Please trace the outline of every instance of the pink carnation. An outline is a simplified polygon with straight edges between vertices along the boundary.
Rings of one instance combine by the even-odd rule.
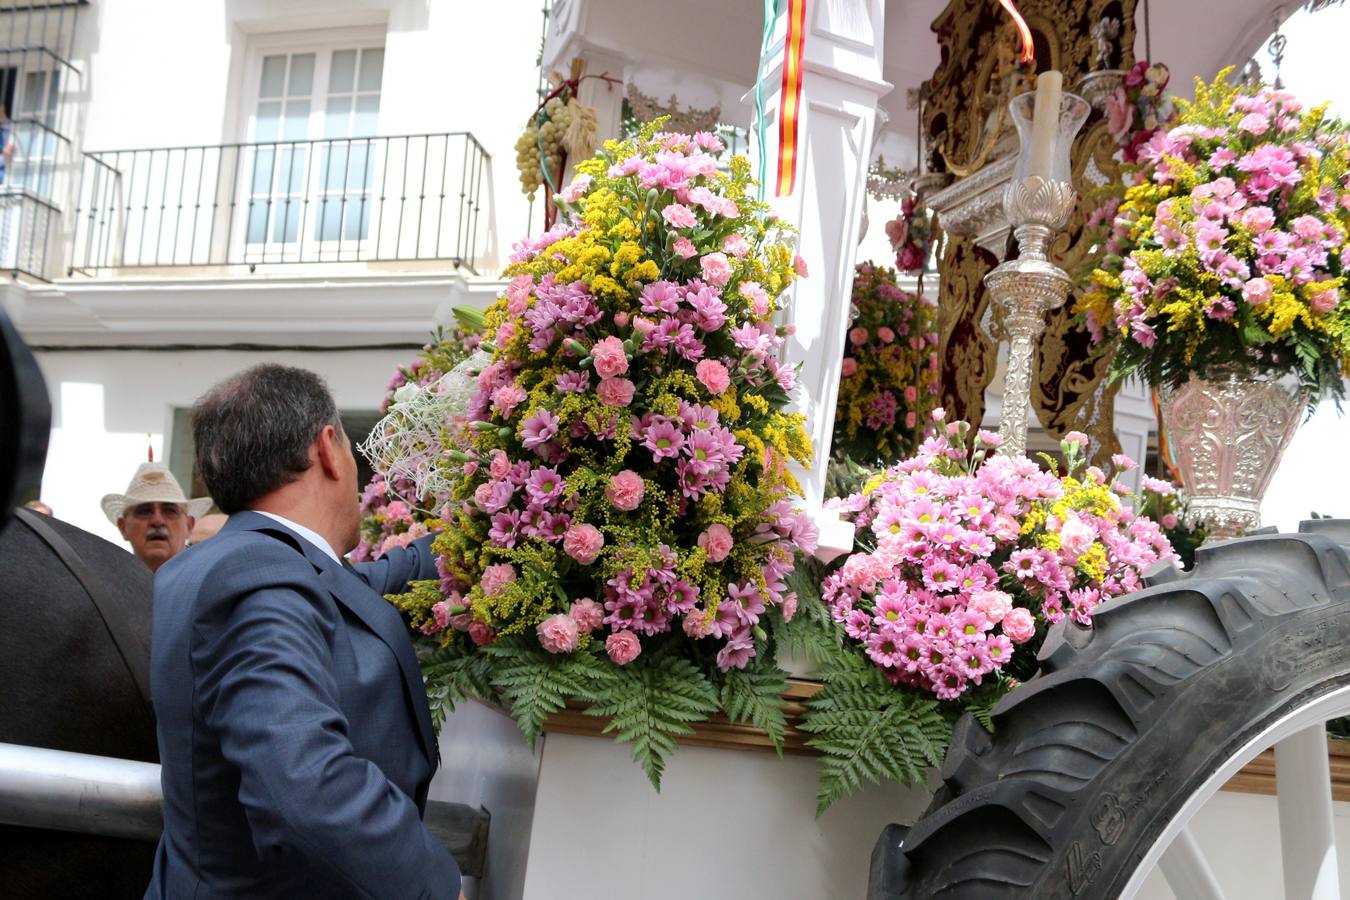
[[[378,550],[378,555],[382,556],[386,554],[391,550],[397,548],[405,548],[414,540],[421,535],[414,531],[410,531],[401,534],[391,535],[385,538]]]
[[[1002,631],[1009,639],[1018,644],[1024,643],[1032,638],[1035,634],[1035,625],[1034,618],[1028,609],[1018,607],[1011,610],[1005,615],[1002,621]]]
[[[430,607],[432,618],[423,625],[422,630],[424,634],[431,635],[443,630],[450,625],[449,601],[443,600]]]
[[[499,480],[505,477],[511,468],[511,463],[505,452],[499,449],[492,450],[492,456],[489,468],[489,472],[492,478]]]
[[[590,187],[592,180],[591,176],[587,175],[578,175],[568,186],[558,193],[558,198],[563,202],[571,204],[576,202]]]
[[[587,524],[574,524],[568,528],[564,535],[563,546],[566,553],[579,563],[586,565],[593,563],[598,556],[605,543],[604,535],[594,526]]]
[[[1012,609],[1012,601],[1007,593],[997,590],[974,592],[968,604],[968,609],[983,615],[995,624],[1000,623]]]
[[[606,497],[615,508],[624,511],[632,511],[639,506],[643,498],[645,487],[642,477],[632,470],[624,470],[611,477],[609,485],[606,489]]]
[[[738,233],[732,233],[724,238],[722,245],[724,251],[737,258],[742,258],[751,250],[750,246],[743,236]]]
[[[697,250],[694,244],[687,238],[681,237],[673,245],[672,251],[684,259],[689,259],[697,255]]]
[[[1270,123],[1268,116],[1253,112],[1246,115],[1240,120],[1238,127],[1241,130],[1254,135],[1260,135],[1265,133],[1269,129]]]
[[[687,207],[677,203],[673,203],[666,206],[662,211],[663,218],[672,226],[680,229],[693,227],[697,221],[695,214]]]
[[[1310,285],[1305,289],[1310,292],[1316,290],[1316,293],[1311,293],[1308,299],[1309,306],[1312,311],[1319,314],[1326,314],[1332,311],[1338,303],[1339,297],[1339,292],[1335,285],[1327,282],[1324,288],[1317,290],[1318,285]]]
[[[697,639],[706,637],[713,633],[715,624],[707,615],[706,611],[696,608],[685,615],[682,624],[683,630],[688,636]]]
[[[475,621],[470,623],[468,630],[469,636],[476,646],[483,646],[492,643],[495,637],[495,630],[491,627],[481,622]]]
[[[857,371],[857,364],[855,359],[851,357],[845,357],[842,363],[842,376],[847,378],[855,375]]]
[[[848,339],[854,346],[859,346],[867,342],[869,335],[867,329],[860,327],[854,327],[848,333]]]
[[[635,392],[635,385],[626,378],[606,378],[597,385],[596,392],[601,402],[607,406],[616,407],[626,407],[632,402]]]
[[[1262,234],[1274,226],[1275,218],[1274,213],[1269,206],[1254,206],[1243,211],[1239,218],[1242,225],[1256,234]]]
[[[720,361],[705,359],[698,362],[696,366],[696,377],[712,395],[719,395],[726,391],[730,384],[730,378],[728,370]]]
[[[894,342],[895,338],[895,332],[890,328],[882,325],[877,332],[879,339],[884,343],[888,344]]]
[[[527,398],[526,390],[516,385],[512,384],[499,387],[493,394],[493,408],[504,417],[509,417],[515,408]]]
[[[606,640],[606,651],[612,661],[618,665],[625,665],[631,662],[641,654],[641,647],[637,635],[630,631],[620,631],[609,636]]]
[[[730,280],[732,272],[728,258],[724,253],[716,252],[704,255],[700,261],[703,278],[709,283],[718,287],[725,286]]]
[[[793,260],[794,268],[798,276],[802,278],[809,277],[809,271],[806,262],[803,257],[799,255],[795,255]]]
[[[601,626],[605,613],[603,606],[591,598],[583,598],[573,603],[568,615],[573,619],[579,631],[590,633]]]
[[[1075,516],[1066,520],[1060,530],[1060,540],[1063,551],[1075,560],[1082,556],[1091,546],[1095,537],[1095,532],[1091,526]]]
[[[599,341],[592,347],[591,354],[595,369],[601,378],[613,378],[626,373],[629,367],[627,356],[622,340],[615,336],[611,335]]]
[[[1251,306],[1261,306],[1271,299],[1273,288],[1272,283],[1264,278],[1253,278],[1245,283],[1243,287],[1243,297]]]
[[[767,315],[770,309],[770,302],[767,293],[757,281],[748,281],[741,284],[739,288],[739,293],[751,302],[752,313],[757,317],[763,317]]]
[[[1087,435],[1079,431],[1070,431],[1064,435],[1063,440],[1072,444],[1076,444],[1083,448],[1087,448],[1089,441]]]
[[[549,617],[538,624],[536,630],[541,646],[547,651],[554,654],[569,653],[576,649],[578,641],[578,624],[568,615],[559,613]]]
[[[511,316],[522,316],[528,309],[528,300],[534,288],[533,276],[526,274],[514,277],[508,287],[506,293],[508,300],[508,311]]]
[[[705,551],[710,561],[719,562],[725,559],[729,554],[734,544],[731,533],[727,527],[719,522],[711,526],[700,534],[697,540],[697,545]]]
[[[496,594],[504,587],[514,582],[517,578],[517,574],[513,566],[508,563],[501,563],[486,567],[480,579],[480,585],[485,595],[490,597]]]

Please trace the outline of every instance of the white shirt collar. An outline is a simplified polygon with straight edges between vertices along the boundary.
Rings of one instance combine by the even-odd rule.
[[[253,510],[276,521],[287,527],[340,564],[342,561],[327,541],[317,533],[308,528],[282,516],[274,513],[261,510]]]

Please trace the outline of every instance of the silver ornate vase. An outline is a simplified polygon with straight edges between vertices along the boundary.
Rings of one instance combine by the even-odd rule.
[[[1307,398],[1295,381],[1275,379],[1246,372],[1231,372],[1211,380],[1192,378],[1178,389],[1164,388],[1161,393],[1161,411],[1173,457],[1180,471],[1189,502],[1186,518],[1187,525],[1204,529],[1211,539],[1226,539],[1260,526],[1260,503],[1282,455],[1302,420]]]

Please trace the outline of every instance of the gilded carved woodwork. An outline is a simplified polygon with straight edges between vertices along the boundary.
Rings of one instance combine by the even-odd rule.
[[[1016,64],[1017,36],[1010,20],[998,5],[987,0],[953,0],[932,25],[942,48],[942,62],[922,89],[925,139],[930,170],[964,178],[999,158],[1009,145],[1012,126],[1005,108],[1012,95],[1031,86],[1031,71]],[[944,360],[943,401],[951,416],[978,422],[984,415],[984,392],[994,375],[997,347],[988,332],[994,324],[982,277],[998,263],[994,255],[976,246],[970,236],[950,235],[940,264],[941,346]],[[1038,372],[1033,382],[1032,401],[1042,426],[1056,435],[1075,428],[1090,434],[1098,460],[1119,449],[1112,429],[1114,389],[1104,383],[1106,360],[1090,360],[1088,335],[1072,326],[1073,297],[1064,308],[1051,313],[1037,353]],[[1128,68],[1133,62],[1135,0],[1019,0],[1018,7],[1034,34],[1038,69],[1058,68],[1070,88],[1109,57],[1113,68]],[[1095,184],[1118,177],[1118,164],[1111,158],[1116,148],[1098,112],[1075,143],[1075,185],[1085,197]],[[1084,270],[1092,250],[1083,232],[1090,203],[1081,203],[1068,226],[1052,244],[1050,258],[1072,274]],[[1121,22],[1114,50],[1103,43],[1100,22],[1111,17]]]

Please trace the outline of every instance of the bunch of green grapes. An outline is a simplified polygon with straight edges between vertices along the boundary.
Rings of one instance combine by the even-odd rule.
[[[535,191],[544,183],[541,162],[551,174],[560,171],[564,153],[563,140],[571,121],[572,114],[564,97],[556,96],[549,99],[541,112],[532,119],[516,142],[517,164],[523,191],[532,202]]]
[[[516,160],[522,191],[533,203],[535,191],[541,186],[542,178],[538,145],[538,128],[532,119],[515,143]]]

